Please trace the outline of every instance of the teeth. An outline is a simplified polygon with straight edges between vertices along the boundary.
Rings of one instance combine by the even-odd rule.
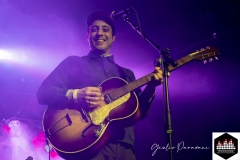
[[[104,40],[97,40],[97,42],[104,42]]]

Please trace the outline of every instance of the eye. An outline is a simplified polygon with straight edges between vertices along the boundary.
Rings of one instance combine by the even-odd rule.
[[[96,27],[92,27],[90,31],[93,32],[97,32],[98,30],[98,28]]]
[[[103,27],[103,32],[109,32],[111,30],[107,27],[105,27],[104,29]]]

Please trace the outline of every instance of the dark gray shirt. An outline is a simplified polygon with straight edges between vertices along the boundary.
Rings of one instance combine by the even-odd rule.
[[[118,66],[114,61],[113,55],[106,57],[97,56],[91,52],[86,56],[80,57],[76,56],[72,56],[68,57],[59,64],[43,82],[39,88],[37,95],[38,100],[40,104],[44,105],[48,105],[50,107],[55,107],[56,104],[67,105],[69,102],[66,96],[67,91],[70,89],[78,89],[90,86],[95,87],[99,86],[103,81],[109,78],[114,77],[120,77],[129,82],[134,81],[135,77],[132,71],[128,69]],[[127,143],[133,145],[134,141],[134,131],[132,126],[119,130],[118,135],[114,138],[119,141]],[[142,90],[138,89],[135,91],[138,97]],[[148,103],[151,105],[151,102],[145,102]]]

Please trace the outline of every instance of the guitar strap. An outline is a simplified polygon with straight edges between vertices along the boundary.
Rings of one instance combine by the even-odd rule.
[[[128,83],[130,80],[130,78],[127,74],[123,67],[120,66],[116,64],[116,65],[118,68],[118,70],[120,77],[121,78],[127,81]]]

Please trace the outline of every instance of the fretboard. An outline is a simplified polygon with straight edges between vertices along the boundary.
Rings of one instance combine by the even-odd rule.
[[[151,73],[147,75],[134,81],[127,84],[109,93],[112,99],[115,100],[128,93],[138,88],[143,86],[149,82],[150,82],[154,73]],[[169,71],[170,72],[191,61],[192,59],[193,58],[189,55],[186,56],[176,61],[177,65],[176,67],[169,65],[168,69]]]

